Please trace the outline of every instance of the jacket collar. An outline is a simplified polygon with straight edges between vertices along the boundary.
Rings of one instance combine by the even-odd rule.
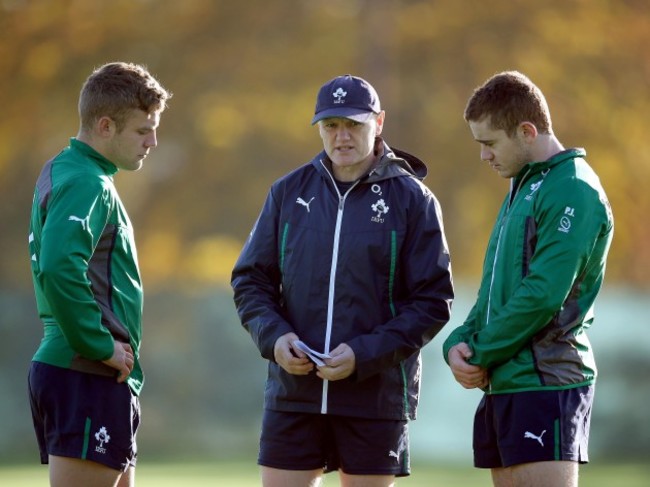
[[[523,167],[525,169],[530,168],[532,173],[536,173],[556,166],[570,159],[585,157],[586,156],[586,152],[584,148],[572,148],[561,151],[544,161],[536,162],[532,162]]]
[[[586,156],[586,152],[584,148],[572,148],[561,151],[544,161],[539,161],[531,162],[525,165],[520,172],[512,181],[514,188],[521,182],[531,176],[545,171],[547,172],[553,168],[569,160],[577,158],[582,158]]]
[[[399,149],[389,147],[381,137],[377,137],[376,141],[375,150],[376,154],[381,154],[378,160],[369,171],[366,175],[361,178],[361,183],[371,183],[395,177],[406,176],[413,176],[420,180],[424,179],[428,172],[426,164],[417,157]],[[324,150],[311,160],[311,164],[320,172],[326,170],[332,173],[332,163]]]
[[[118,168],[113,163],[98,152],[89,145],[73,137],[70,140],[70,145],[71,149],[82,153],[83,155],[92,160],[107,174],[111,176],[118,172]]]

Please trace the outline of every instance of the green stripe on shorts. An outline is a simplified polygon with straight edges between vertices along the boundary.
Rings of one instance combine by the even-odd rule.
[[[560,420],[559,418],[554,421],[554,433],[555,442],[554,449],[555,447],[554,453],[554,457],[556,461],[561,460],[561,453],[560,449],[562,440],[561,435]]]
[[[84,439],[81,457],[84,461],[87,457],[87,453],[88,449],[90,432],[91,428],[91,418],[87,417],[85,422],[84,435]]]

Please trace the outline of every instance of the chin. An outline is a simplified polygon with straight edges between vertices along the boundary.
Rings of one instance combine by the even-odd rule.
[[[143,165],[143,162],[144,161],[141,160],[128,164],[123,165],[119,167],[121,170],[130,171],[137,171],[141,169]]]

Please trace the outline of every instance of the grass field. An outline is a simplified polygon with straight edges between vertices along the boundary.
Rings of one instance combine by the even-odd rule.
[[[206,486],[229,487],[255,487],[260,485],[257,467],[252,462],[204,463],[166,463],[154,464],[143,462],[138,466],[137,487],[202,487]],[[491,486],[490,477],[487,471],[474,469],[468,466],[415,464],[411,467],[413,472],[410,477],[398,480],[397,485],[405,487],[447,487],[451,486],[474,487]],[[650,478],[650,465],[635,464],[629,465],[607,465],[591,464],[581,468],[580,487],[648,487]],[[0,466],[0,486],[15,487],[47,487],[47,467],[34,465],[32,466]],[[338,479],[335,473],[326,474],[324,485],[328,487],[338,486]]]

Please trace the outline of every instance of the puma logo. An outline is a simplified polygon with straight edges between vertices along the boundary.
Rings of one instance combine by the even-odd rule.
[[[88,232],[92,237],[92,230],[91,232],[89,221],[90,215],[89,215],[84,218],[80,218],[76,216],[72,215],[70,215],[68,219],[69,221],[73,221],[81,223],[82,229]]]
[[[525,432],[524,437],[525,438],[529,439],[533,439],[539,442],[539,443],[543,448],[544,444],[542,440],[542,436],[546,433],[546,430],[543,430],[539,436],[537,436],[534,434],[528,431]]]
[[[305,207],[306,208],[308,213],[310,212],[310,206],[311,202],[316,198],[314,197],[312,197],[308,202],[303,199],[300,197],[298,197],[296,201],[296,203],[301,205]]]
[[[407,443],[407,439],[405,435],[402,435],[400,438],[399,443],[398,441],[397,451],[390,450],[388,454],[389,457],[394,457],[398,463],[400,462],[400,458],[402,455],[402,453],[406,451],[408,445]]]
[[[68,219],[69,221],[73,221],[80,222],[83,230],[87,230],[89,225],[89,216],[88,216],[84,218],[83,219],[73,215],[70,215]]]

